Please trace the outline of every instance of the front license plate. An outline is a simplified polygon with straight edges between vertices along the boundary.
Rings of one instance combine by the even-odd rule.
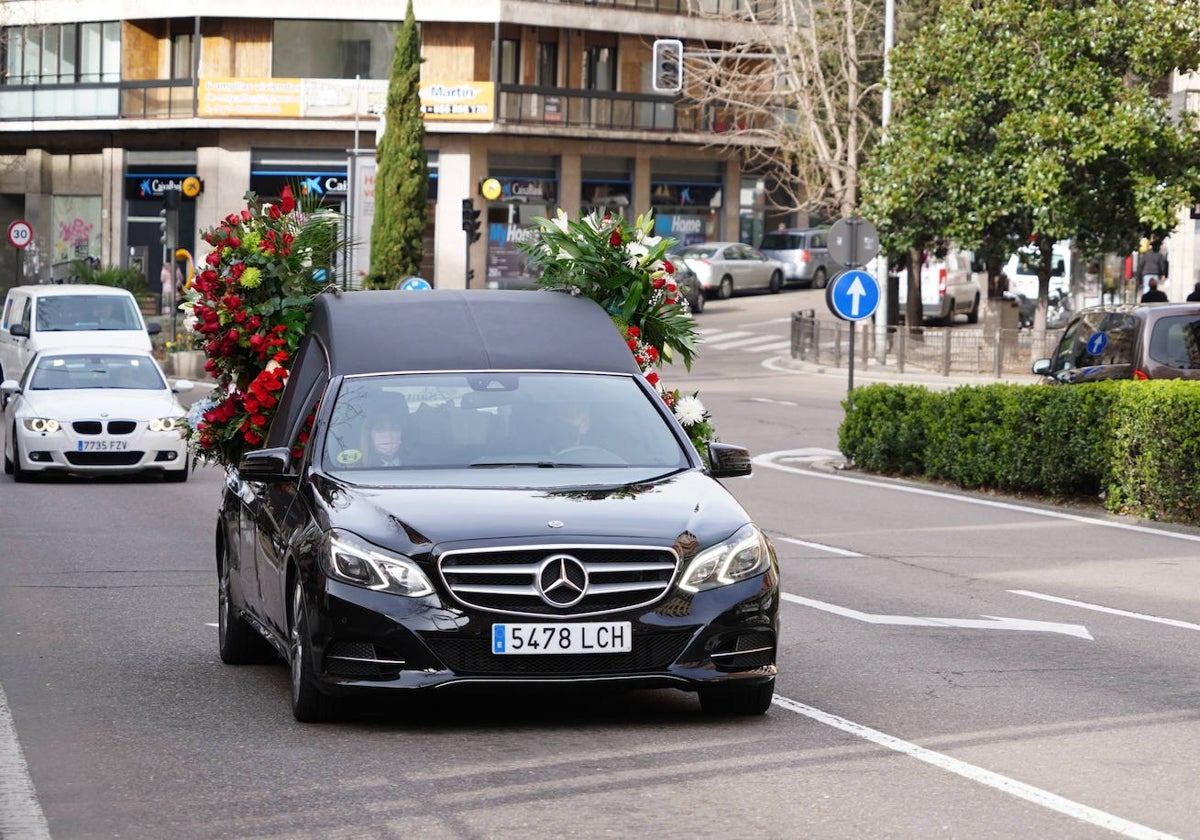
[[[78,442],[78,451],[122,451],[127,449],[128,442],[121,440],[82,440]]]
[[[497,654],[564,654],[629,652],[632,648],[632,634],[630,622],[590,622],[565,624],[494,624],[492,630],[492,653]]]

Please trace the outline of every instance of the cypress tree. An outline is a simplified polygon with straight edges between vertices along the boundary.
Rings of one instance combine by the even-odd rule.
[[[370,274],[364,285],[376,288],[391,288],[399,279],[420,274],[423,251],[423,238],[427,215],[427,156],[424,144],[424,125],[420,109],[419,90],[421,57],[418,31],[413,11],[412,0],[408,1],[404,22],[398,33],[386,102],[385,129],[376,151],[375,215],[372,223]]]

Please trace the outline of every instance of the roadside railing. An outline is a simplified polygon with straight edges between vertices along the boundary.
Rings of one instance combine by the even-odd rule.
[[[1031,364],[1037,358],[1049,357],[1057,345],[1059,334],[1053,330],[1040,334],[1025,329],[989,329],[974,326],[928,327],[888,326],[885,339],[878,335],[874,324],[817,318],[812,310],[793,313],[791,333],[791,355],[794,359],[835,367],[849,367],[850,330],[855,330],[855,366],[884,366],[903,374],[907,368],[949,376],[953,373],[1000,377],[1017,374],[1029,374],[1032,382]]]

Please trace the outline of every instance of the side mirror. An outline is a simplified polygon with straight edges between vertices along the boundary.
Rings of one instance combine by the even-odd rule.
[[[29,337],[29,329],[23,325],[18,323],[19,324],[12,324],[9,330],[11,337]]]
[[[1051,360],[1047,358],[1035,360],[1032,366],[1032,373],[1043,376],[1049,376],[1051,368]]]
[[[739,446],[714,442],[709,444],[708,451],[710,467],[709,472],[713,478],[726,478],[747,476],[751,474],[752,468],[751,456],[748,450]]]
[[[4,380],[0,385],[0,409],[5,409],[14,395],[20,392],[19,384],[17,380]]]
[[[246,453],[239,464],[238,472],[241,479],[248,481],[271,482],[292,480],[298,477],[288,469],[290,454],[286,447],[260,449]]]
[[[181,391],[190,390],[196,387],[195,383],[193,381],[186,379],[179,379],[174,382],[171,387],[172,391],[177,393]]]
[[[155,335],[161,332],[162,327],[160,323],[156,322],[149,322],[147,325],[147,333],[150,335]]]

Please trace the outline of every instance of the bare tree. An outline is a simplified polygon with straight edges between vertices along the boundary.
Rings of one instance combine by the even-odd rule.
[[[858,204],[860,161],[878,138],[883,65],[883,0],[779,0],[777,4],[744,4],[739,17],[753,24],[758,36],[753,42],[705,44],[685,51],[684,95],[711,117],[715,144],[740,153],[747,169],[765,173],[776,206],[830,215],[850,215]],[[703,14],[700,0],[690,0],[694,14]]]

